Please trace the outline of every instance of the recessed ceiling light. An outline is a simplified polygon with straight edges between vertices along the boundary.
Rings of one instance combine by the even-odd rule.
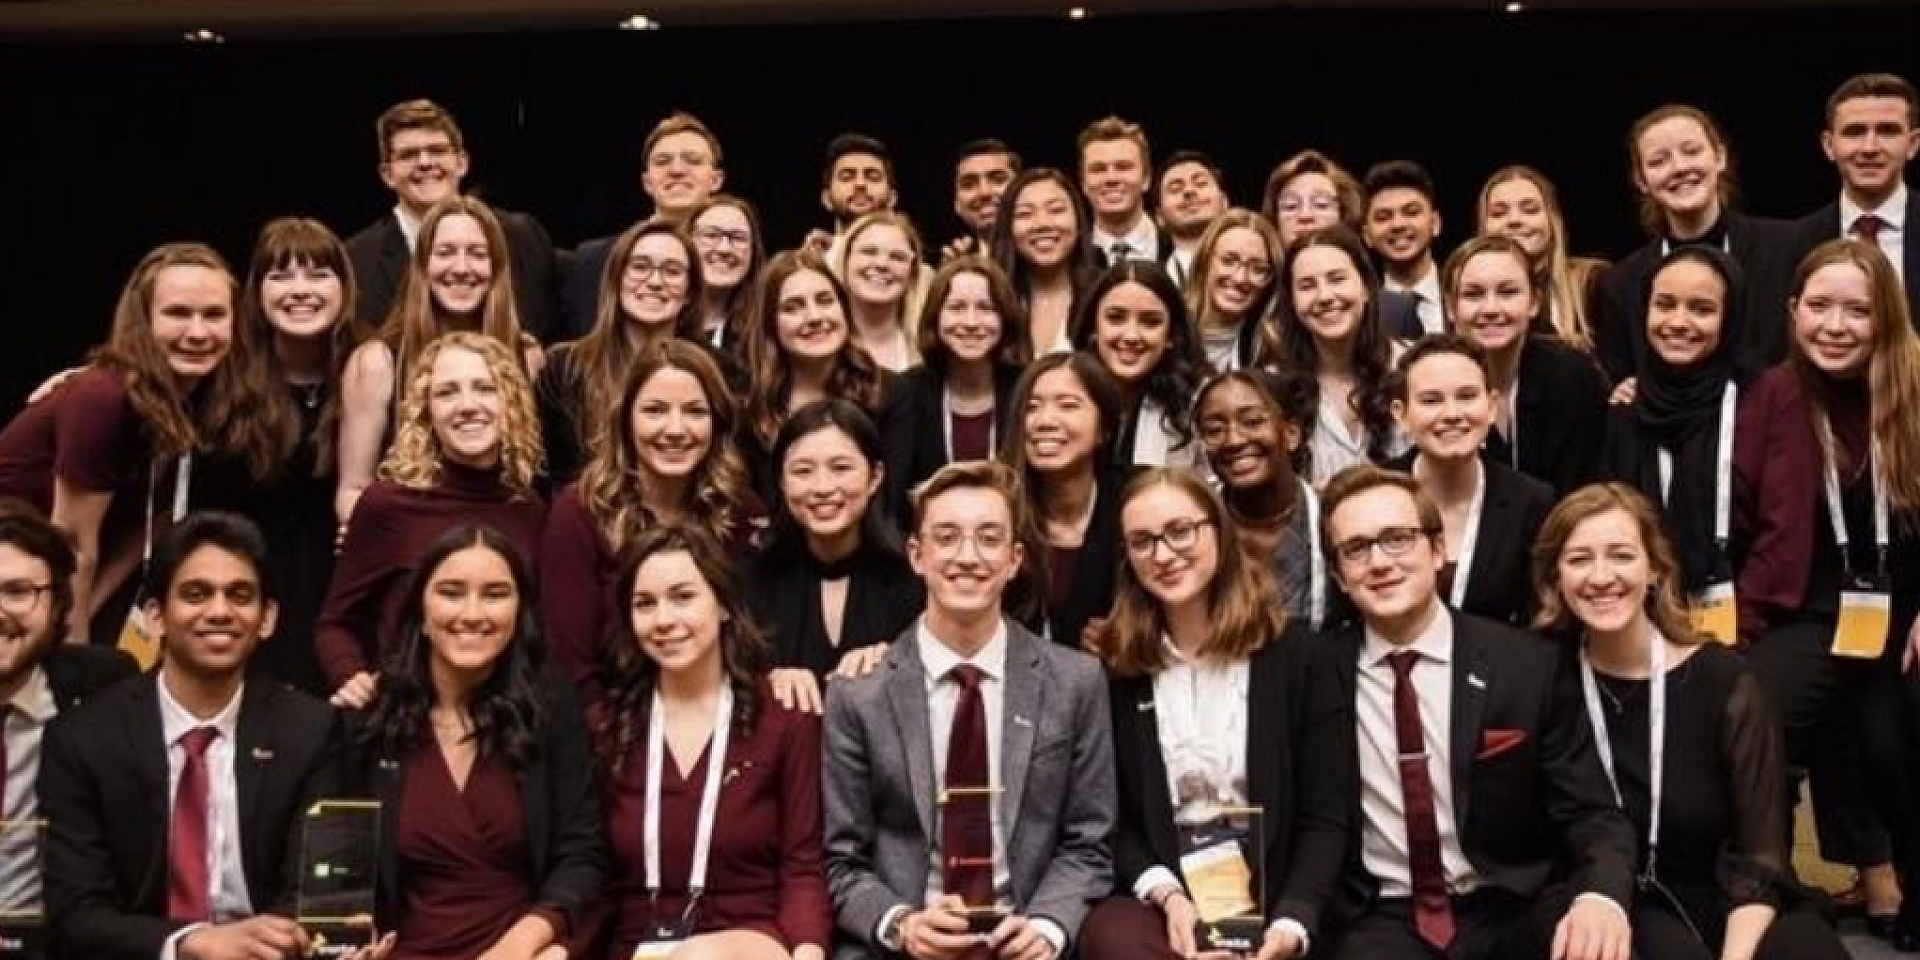
[[[182,36],[187,42],[200,43],[224,43],[225,37],[209,29],[201,28],[187,32]]]
[[[1505,6],[1505,11],[1511,14],[1522,12],[1525,8],[1523,3],[1518,0],[1510,0]]]
[[[1089,12],[1086,7],[1078,6],[1068,8],[1067,15],[1070,19],[1079,20],[1085,19],[1089,16]]]
[[[645,15],[636,14],[619,22],[620,29],[627,30],[656,30],[660,28],[660,23]]]

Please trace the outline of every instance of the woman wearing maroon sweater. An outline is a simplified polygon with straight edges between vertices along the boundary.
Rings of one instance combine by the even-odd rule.
[[[1902,711],[1913,708],[1901,658],[1913,658],[1915,611],[1920,605],[1920,434],[1911,429],[1911,410],[1920,409],[1920,350],[1893,267],[1876,246],[1852,240],[1834,240],[1809,253],[1794,277],[1789,360],[1759,378],[1742,402],[1734,439],[1732,521],[1740,636],[1748,642],[1751,664],[1783,716],[1789,767],[1811,767],[1818,805],[1840,816],[1831,826],[1860,837],[1861,814],[1877,817],[1893,835],[1890,853],[1907,877],[1920,877],[1914,841],[1920,834],[1920,811],[1901,785],[1913,751]],[[1874,593],[1887,600],[1883,650],[1835,648],[1844,591]],[[1920,897],[1909,894],[1899,928],[1884,922],[1880,929],[1909,943],[1920,930]],[[1875,500],[1884,502],[1885,525],[1876,522]]]
[[[448,333],[426,348],[407,387],[399,430],[376,482],[366,490],[349,520],[332,582],[314,634],[321,667],[335,688],[335,705],[358,709],[369,703],[374,691],[373,665],[394,635],[405,599],[404,587],[428,545],[448,529],[463,525],[486,525],[501,531],[525,556],[533,556],[547,508],[532,488],[543,454],[532,395],[515,356],[498,341],[479,333]]]
[[[684,340],[668,340],[640,358],[627,377],[612,422],[627,427],[610,433],[579,479],[559,492],[540,541],[544,623],[558,660],[580,688],[588,705],[600,702],[602,653],[609,629],[617,627],[626,604],[625,587],[619,580],[622,556],[647,528],[677,518],[702,526],[741,563],[751,554],[764,515],[732,439],[739,414],[719,368],[703,347]]]
[[[628,586],[627,617],[609,654],[609,709],[596,729],[608,784],[607,823],[615,864],[611,879],[612,940],[601,955],[608,960],[627,960],[640,944],[688,941],[676,955],[726,957],[736,960],[823,960],[833,927],[821,848],[820,729],[817,717],[778,705],[767,688],[768,644],[752,625],[739,581],[721,546],[697,526],[669,522],[639,536],[620,582]],[[711,808],[702,798],[717,788]]]

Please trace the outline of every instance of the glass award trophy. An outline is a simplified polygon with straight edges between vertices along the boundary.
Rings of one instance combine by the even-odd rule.
[[[1011,908],[993,895],[994,837],[992,823],[993,805],[998,802],[1000,789],[989,786],[949,786],[939,793],[943,840],[942,861],[945,885],[948,890],[983,890],[988,892],[984,903],[969,898],[964,907],[970,933],[982,936],[989,934],[1011,913]]]
[[[1263,807],[1214,807],[1207,818],[1177,823],[1182,853],[1181,868],[1188,891],[1198,916],[1196,939],[1200,950],[1256,954],[1264,942],[1266,923],[1264,912],[1267,897],[1264,870],[1265,833]]]
[[[301,856],[295,920],[309,933],[314,945],[313,958],[342,958],[373,942],[376,867],[379,847],[380,805],[376,800],[317,800],[305,813],[301,822]]]
[[[45,919],[39,881],[43,874],[46,828],[45,819],[0,820],[0,960],[36,960],[45,956],[46,944]]]

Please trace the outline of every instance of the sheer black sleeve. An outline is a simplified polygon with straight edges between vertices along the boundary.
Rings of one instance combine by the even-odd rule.
[[[1721,732],[1721,747],[1731,811],[1730,831],[1716,867],[1717,880],[1731,908],[1752,903],[1779,904],[1780,895],[1790,882],[1789,855],[1781,825],[1787,822],[1783,743],[1778,717],[1753,674],[1742,671],[1734,680],[1726,702]]]

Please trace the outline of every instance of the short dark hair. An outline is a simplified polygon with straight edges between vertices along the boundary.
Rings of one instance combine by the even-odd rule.
[[[1851,77],[1836,88],[1827,101],[1825,114],[1828,128],[1832,127],[1839,106],[1845,101],[1871,97],[1883,97],[1903,100],[1907,106],[1909,126],[1920,126],[1920,94],[1912,83],[1897,75],[1889,73],[1869,73]]]
[[[987,137],[967,141],[958,148],[954,157],[954,163],[956,167],[962,162],[977,156],[994,155],[1005,155],[1010,158],[1012,170],[1017,175],[1024,167],[1023,157],[1002,139]]]
[[[222,511],[202,511],[191,514],[170,530],[155,544],[151,562],[148,567],[144,586],[147,597],[158,599],[166,596],[188,557],[203,547],[214,547],[240,558],[248,564],[261,584],[263,596],[270,598],[266,581],[266,561],[268,550],[264,536],[252,520],[238,514]]]
[[[882,142],[870,136],[853,132],[847,132],[834,137],[826,148],[822,173],[823,186],[831,184],[834,168],[838,161],[847,155],[862,154],[871,155],[879,159],[890,183],[894,180],[894,168],[890,152]]]
[[[1183,148],[1173,152],[1163,160],[1157,170],[1155,188],[1159,189],[1168,171],[1183,164],[1198,164],[1208,171],[1216,182],[1222,180],[1223,176],[1220,168],[1207,153],[1196,149]]]
[[[10,545],[21,552],[44,563],[49,570],[51,623],[56,632],[63,630],[74,605],[72,581],[77,565],[76,553],[68,536],[35,507],[20,499],[0,498],[0,544]]]
[[[1430,204],[1437,206],[1437,191],[1432,177],[1423,166],[1411,160],[1390,160],[1378,163],[1369,168],[1364,178],[1364,190],[1368,203],[1380,193],[1389,189],[1410,189],[1422,194]]]
[[[1406,349],[1397,360],[1389,387],[1395,398],[1405,403],[1409,398],[1408,375],[1412,367],[1420,361],[1434,356],[1455,355],[1467,359],[1479,369],[1487,383],[1492,383],[1485,351],[1477,344],[1463,335],[1451,332],[1437,332],[1423,336]]]

